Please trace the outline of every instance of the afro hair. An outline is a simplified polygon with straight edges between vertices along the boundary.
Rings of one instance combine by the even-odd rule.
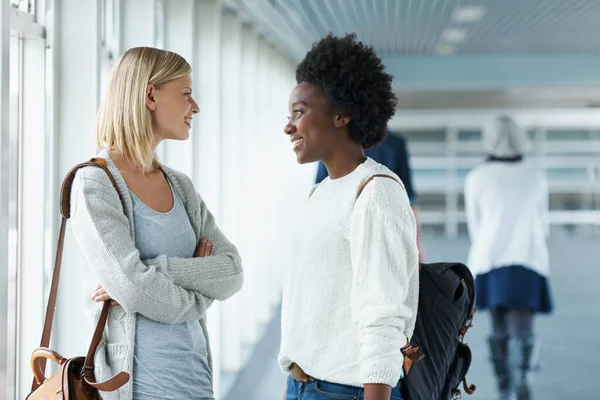
[[[296,69],[296,83],[305,82],[318,85],[336,112],[352,118],[349,125],[351,137],[365,149],[373,148],[387,138],[387,124],[395,112],[397,100],[392,90],[392,76],[385,72],[382,62],[373,49],[357,40],[355,34],[349,34],[341,38],[335,37],[331,33],[324,38],[314,43],[311,49]]]

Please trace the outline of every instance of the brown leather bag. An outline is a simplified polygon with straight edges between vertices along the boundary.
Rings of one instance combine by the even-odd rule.
[[[76,173],[81,167],[92,166],[102,168],[108,175],[113,185],[121,197],[113,177],[106,165],[106,160],[99,158],[93,158],[89,161],[75,166],[67,175],[62,185],[61,194],[61,210],[62,218],[52,283],[40,347],[33,352],[31,359],[31,366],[34,377],[31,393],[27,396],[27,400],[72,400],[101,399],[98,390],[107,391],[114,391],[121,387],[129,381],[129,374],[121,372],[109,380],[99,383],[95,382],[94,371],[94,355],[102,337],[108,316],[110,300],[105,302],[86,357],[78,357],[67,359],[52,350],[48,349],[54,314],[63,249],[66,224],[70,216],[70,197],[72,185]],[[45,378],[46,359],[53,361],[59,365],[58,371],[48,379]]]

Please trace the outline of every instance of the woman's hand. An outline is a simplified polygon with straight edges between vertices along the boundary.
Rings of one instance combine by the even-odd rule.
[[[287,396],[287,378],[284,385],[284,388],[282,400],[286,400]]]
[[[103,302],[109,300],[111,300],[111,298],[106,291],[102,286],[103,285],[98,285],[94,290],[90,298],[96,302]],[[117,301],[112,300],[111,305],[118,305]]]
[[[391,386],[383,384],[364,384],[364,400],[389,400],[391,396]]]
[[[212,242],[206,239],[201,239],[201,240],[196,247],[194,254],[194,257],[205,257],[214,255],[212,248],[213,245]]]

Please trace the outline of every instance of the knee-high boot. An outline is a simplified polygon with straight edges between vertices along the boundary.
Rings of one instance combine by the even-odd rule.
[[[499,400],[512,400],[513,385],[509,362],[509,353],[508,342],[507,338],[501,339],[491,337],[489,340],[490,354],[492,363],[496,377],[499,396]]]
[[[531,400],[532,396],[531,387],[533,379],[533,374],[539,367],[539,342],[533,337],[523,338],[515,339],[511,349],[513,355],[511,365],[513,373],[511,374],[514,378],[516,396],[517,400]]]

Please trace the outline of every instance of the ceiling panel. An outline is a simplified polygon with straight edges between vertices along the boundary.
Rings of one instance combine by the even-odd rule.
[[[270,25],[281,35],[282,30],[294,38],[301,48],[290,49],[290,53],[299,53],[308,49],[311,43],[330,32],[339,35],[355,31],[360,39],[372,46],[382,55],[445,55],[523,53],[600,53],[600,0],[356,0],[264,0],[276,10],[281,20],[274,18],[263,19],[263,23]],[[455,21],[453,14],[460,11],[468,12],[483,10],[481,18],[465,22]],[[256,15],[264,8],[256,5],[261,2],[254,0],[235,0],[242,3]],[[270,26],[265,26],[267,33]]]

